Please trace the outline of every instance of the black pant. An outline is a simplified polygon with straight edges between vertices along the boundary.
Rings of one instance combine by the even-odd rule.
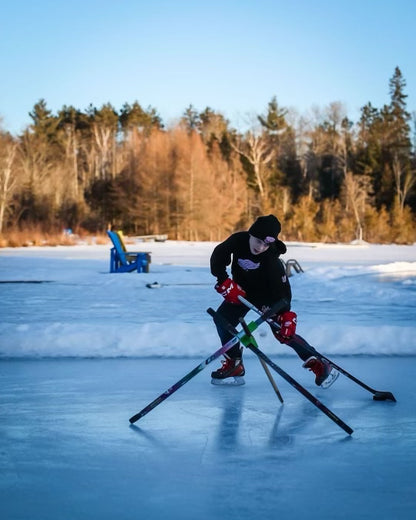
[[[216,311],[227,320],[232,326],[236,327],[239,323],[239,318],[244,316],[248,313],[249,309],[245,305],[241,304],[232,304],[224,301]],[[220,325],[216,324],[217,329],[222,345],[225,345],[228,341],[234,337],[231,333],[221,327]],[[241,358],[241,351],[240,344],[238,343],[227,351],[226,355],[232,359]]]
[[[229,323],[235,327],[239,324],[239,318],[245,316],[249,310],[244,304],[232,304],[224,301],[217,310]],[[314,354],[315,349],[305,341],[302,337],[295,335],[292,339],[288,340],[287,345],[294,349],[298,356],[304,361]],[[231,333],[224,329],[220,325],[216,325],[217,329],[222,345],[226,344],[228,341],[234,337]],[[232,359],[241,358],[242,356],[240,344],[238,343],[227,351],[226,355]]]

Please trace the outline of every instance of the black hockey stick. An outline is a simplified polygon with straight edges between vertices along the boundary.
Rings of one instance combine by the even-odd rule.
[[[287,344],[290,346],[300,346],[310,351],[311,355],[316,356],[328,362],[332,367],[357,384],[368,391],[373,394],[373,400],[380,401],[390,400],[396,402],[394,395],[388,391],[379,391],[372,388],[354,376],[331,360],[317,351],[315,348],[310,345],[299,335],[295,334]],[[239,298],[242,303],[255,312],[262,316],[262,312],[246,299],[240,296]],[[279,326],[274,320],[267,319],[267,321],[271,326],[277,330],[281,329]]]
[[[245,335],[241,340],[242,343],[278,373],[282,377],[305,397],[339,426],[343,430],[350,435],[353,433],[353,429],[349,426],[336,415],[292,377],[264,354],[258,347],[252,335],[249,327],[242,317],[240,321],[243,327]],[[211,309],[207,310],[214,319],[218,322],[231,333],[235,335],[234,329],[223,317]],[[239,335],[242,333],[236,333]]]
[[[155,399],[139,412],[131,417],[128,421],[133,424],[156,407],[169,397],[206,367],[210,363],[228,350],[241,339],[245,336],[245,332],[241,331],[238,335],[234,337],[209,357],[188,373],[182,378]],[[263,314],[256,320],[248,324],[249,330],[254,331],[266,320],[271,316],[289,304],[285,299],[281,299],[270,310]]]

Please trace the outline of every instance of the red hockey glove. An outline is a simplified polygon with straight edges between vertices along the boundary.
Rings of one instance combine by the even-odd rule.
[[[215,290],[224,297],[225,301],[231,303],[236,304],[240,303],[238,296],[246,296],[245,292],[239,285],[229,278],[228,278],[221,284],[215,284]]]
[[[277,322],[281,327],[279,331],[272,329],[274,335],[281,343],[285,343],[293,337],[296,333],[297,317],[296,313],[291,311],[287,311],[277,316]]]

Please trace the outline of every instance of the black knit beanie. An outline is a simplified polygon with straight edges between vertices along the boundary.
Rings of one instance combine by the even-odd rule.
[[[281,225],[279,221],[275,216],[270,214],[271,215],[258,217],[256,221],[251,226],[248,231],[251,235],[266,242],[272,242],[276,240],[278,235],[281,230]]]

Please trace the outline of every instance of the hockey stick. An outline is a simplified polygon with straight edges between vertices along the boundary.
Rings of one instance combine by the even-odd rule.
[[[284,401],[275,381],[272,376],[270,371],[267,365],[262,358],[258,358],[275,392],[278,398],[283,405]]]
[[[210,363],[224,353],[245,336],[245,332],[241,331],[238,335],[233,338],[219,349],[213,354],[188,373],[181,379],[169,388],[155,399],[139,412],[131,417],[128,421],[132,424],[134,423],[144,416],[169,397],[180,388],[200,372]],[[272,308],[257,319],[248,325],[250,331],[254,331],[266,320],[289,303],[283,299],[277,302]]]
[[[317,351],[312,347],[299,335],[295,334],[288,344],[290,347],[292,342],[296,345],[299,345],[310,351],[311,354],[320,358],[326,361],[334,368],[351,380],[366,390],[373,394],[373,400],[380,401],[390,400],[396,402],[394,395],[388,391],[379,391],[372,388],[354,376],[331,360]],[[240,296],[239,298],[242,303],[255,312],[262,316],[262,312],[246,299]],[[266,321],[274,328],[278,330],[281,328],[279,326],[275,321],[268,319]]]
[[[156,281],[155,282],[146,284],[146,287],[152,289],[165,287],[178,286],[210,286],[213,284],[203,283],[170,283],[164,284],[166,283],[160,283]]]
[[[320,401],[301,385],[292,377],[266,356],[258,347],[251,333],[249,325],[241,317],[240,321],[242,324],[245,335],[241,341],[244,345],[257,355],[261,359],[277,372],[283,378],[332,420],[343,430],[350,435],[353,433],[353,430],[341,419],[330,410]],[[207,311],[231,333],[234,329],[223,317],[211,309]],[[240,336],[241,332],[236,334]]]

